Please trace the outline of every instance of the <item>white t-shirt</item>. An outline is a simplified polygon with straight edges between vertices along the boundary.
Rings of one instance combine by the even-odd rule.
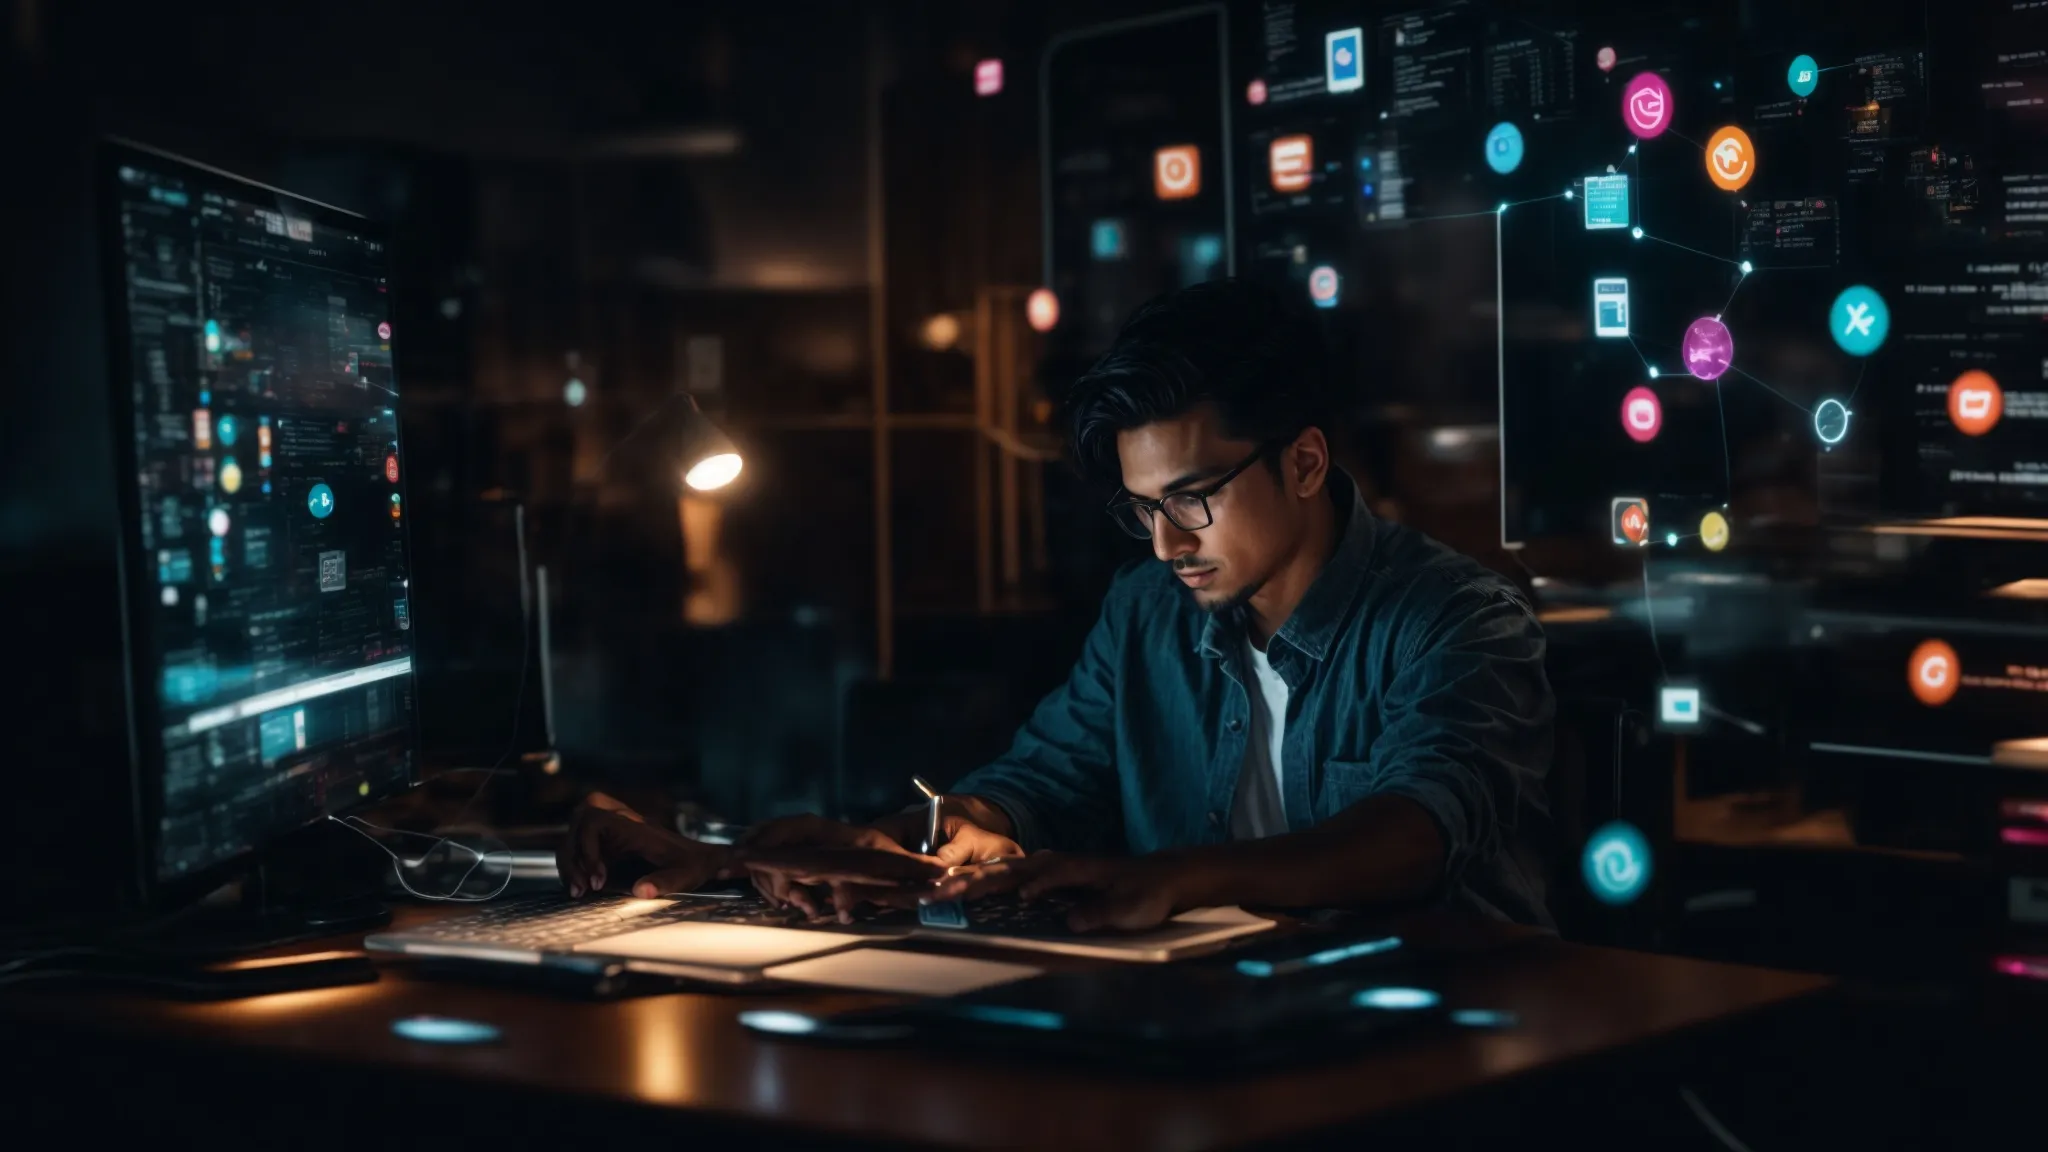
[[[1281,677],[1272,667],[1266,654],[1245,639],[1243,667],[1249,670],[1246,687],[1253,698],[1245,755],[1233,805],[1230,826],[1233,839],[1262,838],[1287,831],[1282,784],[1283,762],[1282,754],[1289,689]]]

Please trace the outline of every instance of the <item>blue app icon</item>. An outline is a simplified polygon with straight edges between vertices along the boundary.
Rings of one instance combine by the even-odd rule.
[[[330,487],[324,483],[316,483],[309,489],[307,500],[309,510],[316,519],[324,519],[331,515],[335,505],[335,499]]]
[[[1364,86],[1362,28],[1356,27],[1326,34],[1326,89],[1333,94],[1358,90]]]
[[[1793,93],[1802,98],[1810,96],[1817,86],[1819,70],[1817,63],[1812,56],[1803,54],[1794,58],[1787,70],[1787,83]]]
[[[1876,351],[1885,341],[1889,327],[1889,308],[1876,290],[1864,285],[1855,285],[1844,290],[1836,298],[1830,312],[1830,331],[1836,343],[1846,352],[1855,356],[1866,356]]]
[[[224,415],[215,423],[215,434],[222,445],[232,447],[236,442],[239,429],[238,421],[231,415]]]
[[[1125,256],[1125,236],[1122,221],[1117,219],[1098,219],[1091,225],[1091,252],[1095,259],[1101,261],[1119,260]]]
[[[1625,821],[1613,821],[1599,828],[1587,842],[1582,859],[1582,872],[1590,894],[1602,902],[1611,905],[1625,905],[1639,897],[1650,881],[1652,870],[1651,852],[1647,841],[1635,827]]]
[[[1493,127],[1487,135],[1485,148],[1487,164],[1497,173],[1506,174],[1513,172],[1521,163],[1524,153],[1524,139],[1518,127],[1511,122],[1501,122]]]

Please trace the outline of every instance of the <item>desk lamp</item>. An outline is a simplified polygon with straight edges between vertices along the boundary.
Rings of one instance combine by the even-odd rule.
[[[679,423],[674,452],[682,481],[688,488],[699,491],[709,491],[726,487],[740,474],[743,464],[742,457],[720,428],[703,414],[694,397],[683,393],[689,411]]]

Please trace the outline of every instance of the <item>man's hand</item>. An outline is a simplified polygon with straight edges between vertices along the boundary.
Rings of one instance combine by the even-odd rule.
[[[1027,901],[1057,892],[1077,894],[1082,900],[1069,915],[1069,927],[1077,932],[1108,929],[1135,930],[1155,927],[1191,905],[1183,900],[1185,869],[1175,858],[1159,854],[1129,858],[1108,858],[1044,852],[967,869],[939,883],[932,896],[936,899],[971,899],[1013,891]]]
[[[572,814],[567,834],[556,854],[558,872],[572,898],[604,888],[610,868],[627,856],[639,857],[655,869],[634,883],[633,894],[644,897],[693,888],[719,875],[738,875],[728,849],[696,841],[655,825],[623,803],[602,793],[593,793]]]
[[[971,814],[949,802],[941,817],[942,847],[934,857],[917,856],[914,847],[924,834],[923,809],[908,810],[862,827],[811,815],[788,817],[760,825],[740,841],[742,850],[803,847],[868,849],[899,854],[914,860],[933,861],[946,868],[967,866],[1022,855],[1022,849],[1010,838],[973,822]],[[863,902],[892,908],[913,906],[929,889],[874,881],[844,873],[834,878],[801,875],[799,870],[766,862],[766,858],[747,865],[758,891],[775,906],[790,904],[817,919],[834,913],[844,923]],[[829,883],[830,913],[825,910],[824,893],[807,890],[806,883]]]

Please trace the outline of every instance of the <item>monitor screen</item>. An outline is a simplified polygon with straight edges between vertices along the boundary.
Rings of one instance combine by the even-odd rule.
[[[328,814],[384,796],[411,783],[416,739],[407,532],[385,233],[356,215],[144,150],[109,144],[103,169],[112,310],[124,523],[127,630],[143,837],[158,883],[198,874]]]

